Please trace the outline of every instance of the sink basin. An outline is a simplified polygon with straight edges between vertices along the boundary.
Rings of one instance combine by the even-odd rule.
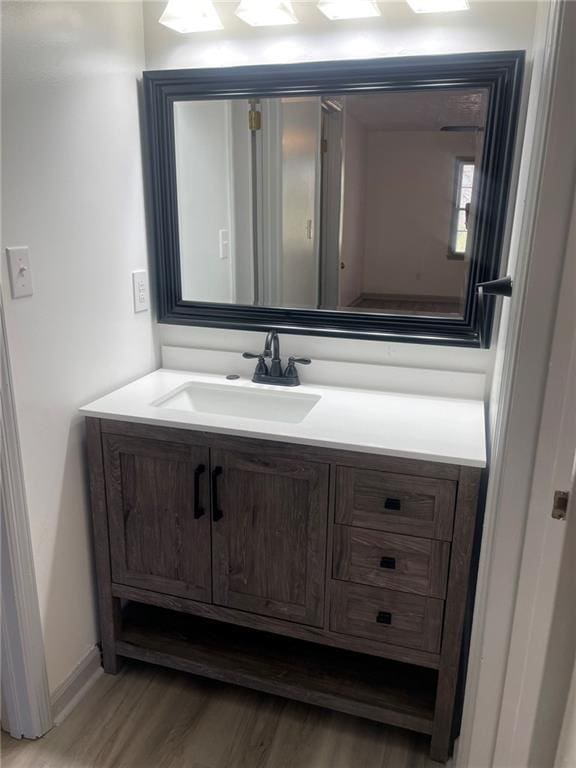
[[[306,394],[283,390],[273,391],[266,389],[259,390],[241,385],[223,385],[203,383],[188,383],[152,404],[158,407],[171,409],[268,421],[298,423],[303,421],[320,399],[320,395]]]

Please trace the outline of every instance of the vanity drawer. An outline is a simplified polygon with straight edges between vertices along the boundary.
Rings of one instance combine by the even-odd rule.
[[[331,581],[331,590],[330,629],[334,632],[383,642],[408,648],[412,648],[438,654],[440,649],[444,601],[438,599],[378,588],[335,581]]]
[[[446,542],[378,531],[350,526],[334,525],[333,564],[333,578],[340,580],[439,598],[445,598],[450,549],[450,544]]]
[[[452,538],[456,483],[452,481],[339,466],[336,471],[336,504],[335,523],[448,541]]]

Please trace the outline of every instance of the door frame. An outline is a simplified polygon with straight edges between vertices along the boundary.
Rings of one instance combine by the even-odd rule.
[[[495,756],[496,765],[533,766],[552,765],[557,745],[572,672],[576,645],[576,619],[573,615],[573,597],[569,585],[576,587],[573,560],[567,547],[569,536],[574,537],[574,519],[562,520],[553,518],[551,513],[555,491],[567,491],[572,496],[572,505],[566,515],[574,516],[574,473],[576,454],[576,309],[574,305],[574,288],[576,284],[576,205],[575,201],[562,279],[535,463],[522,560]]]
[[[0,351],[1,385],[0,391],[1,419],[1,512],[2,568],[1,591],[2,604],[1,619],[2,727],[14,738],[39,738],[52,728],[53,722],[41,624],[19,438],[2,295],[2,287],[0,283]]]
[[[531,546],[525,547],[532,530],[549,517],[553,502],[547,495],[545,508],[530,503],[543,488],[533,485],[547,386],[563,384],[554,370],[548,380],[552,340],[557,330],[557,312],[573,202],[576,156],[571,119],[573,78],[571,33],[575,22],[576,4],[561,0],[552,0],[540,7],[525,143],[522,155],[516,210],[512,225],[509,271],[514,279],[514,295],[503,311],[491,397],[492,445],[492,463],[488,489],[462,729],[454,765],[509,768],[528,764],[509,762],[532,742],[532,724],[524,722],[519,730],[514,723],[521,708],[536,707],[537,686],[531,686],[530,639],[514,631],[523,609],[522,600],[534,600],[525,590],[525,572],[534,566],[535,558],[549,569],[558,569],[558,563],[544,563],[545,543],[532,536]],[[538,616],[538,633],[550,633],[550,616]],[[513,673],[520,655],[526,662],[518,675]],[[543,459],[552,461],[548,451]]]
[[[322,140],[325,144],[321,148],[321,159],[320,182],[321,189],[320,202],[320,226],[319,261],[320,268],[319,277],[320,294],[319,299],[319,308],[337,307],[339,303],[340,243],[341,219],[342,170],[342,137],[343,119],[341,110],[323,111],[321,128]],[[337,259],[332,258],[337,254]]]

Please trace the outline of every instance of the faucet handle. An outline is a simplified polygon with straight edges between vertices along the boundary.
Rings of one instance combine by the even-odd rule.
[[[306,365],[310,364],[311,360],[307,358],[299,358],[292,356],[288,359],[288,364],[284,372],[284,378],[288,380],[288,386],[296,386],[300,384],[298,372],[296,367],[296,363]]]
[[[247,359],[257,359],[258,361],[255,369],[254,376],[257,377],[261,377],[268,376],[270,372],[269,371],[265,361],[262,353],[258,354],[254,354],[246,352],[242,356]]]

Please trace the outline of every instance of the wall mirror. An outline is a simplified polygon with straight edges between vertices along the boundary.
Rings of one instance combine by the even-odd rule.
[[[261,330],[273,328],[290,332],[474,346],[489,342],[494,307],[478,313],[476,284],[499,276],[523,58],[521,52],[202,70],[145,72],[147,153],[150,161],[151,195],[161,322]]]

